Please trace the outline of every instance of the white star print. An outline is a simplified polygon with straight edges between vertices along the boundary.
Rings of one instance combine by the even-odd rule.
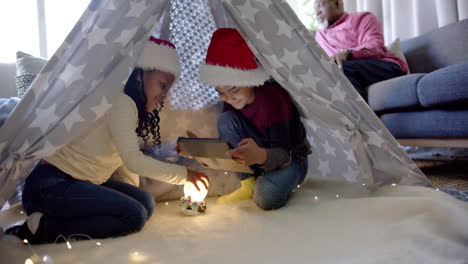
[[[319,160],[319,164],[318,169],[322,174],[322,176],[326,176],[329,172],[330,171],[329,162],[328,160],[322,161],[324,160]]]
[[[310,119],[309,119],[306,121],[306,125],[311,128],[314,132],[318,132],[317,131],[319,127],[316,123],[316,122]]]
[[[346,172],[345,173],[344,178],[350,181],[355,182],[359,179],[360,173],[358,170],[353,170],[351,166],[348,166],[348,168]]]
[[[144,0],[138,3],[134,1],[130,1],[130,9],[128,13],[127,12],[126,17],[136,17],[141,15],[147,7]]]
[[[368,135],[368,141],[367,139],[368,144],[377,146],[378,147],[382,147],[384,141],[380,135],[380,131],[378,135],[375,131],[371,131],[366,133],[367,137]]]
[[[325,141],[325,144],[322,144],[322,145],[324,149],[326,154],[331,155],[336,157],[335,150],[336,152],[336,148],[334,148],[331,146],[330,146],[328,141]]]
[[[31,84],[30,89],[33,93],[36,96],[49,87],[49,79],[51,75],[51,72],[42,72],[34,79],[33,83],[37,83],[39,84],[32,85]]]
[[[285,63],[286,63],[290,71],[291,70],[292,70],[294,66],[298,64],[298,51],[292,52],[291,52],[285,48],[283,50],[284,54],[282,58],[280,59]]]
[[[91,83],[91,88],[93,89],[99,85],[102,80],[103,79],[95,79],[97,80],[93,80]]]
[[[276,20],[276,21],[278,25],[278,35],[285,35],[289,38],[291,38],[291,33],[293,30],[288,24],[281,20]]]
[[[296,76],[297,75],[295,75],[291,72],[289,72],[288,79],[288,83],[296,87],[300,87],[302,83],[300,82]]]
[[[150,30],[154,27],[155,27],[155,16],[151,16],[143,26],[145,29],[149,31]]]
[[[65,86],[65,87],[69,87],[73,82],[85,78],[82,74],[82,72],[85,67],[85,65],[78,66],[76,67],[69,63],[68,63],[63,71],[59,76],[59,79],[63,81]]]
[[[108,4],[109,5],[105,7],[105,10],[112,10],[110,11],[114,10],[118,10],[117,9],[115,5],[114,1],[109,1]]]
[[[269,45],[271,42],[266,39],[262,30],[256,34],[256,38],[258,39],[267,45]]]
[[[121,46],[126,46],[128,43],[136,33],[136,32],[138,28],[137,27],[133,27],[135,28],[123,30],[119,36],[114,42],[120,43],[123,45]]]
[[[329,60],[328,58],[323,58],[323,56],[320,60],[320,61],[322,65],[325,69],[325,70],[329,72],[333,72],[332,66],[333,68],[334,63]]]
[[[338,129],[333,129],[331,134],[333,137],[338,139],[343,143],[345,142],[345,138],[343,134],[342,135]]]
[[[103,96],[99,105],[90,108],[98,117],[102,116],[107,110],[111,108],[112,104],[109,104],[106,97],[104,96]]]
[[[299,77],[302,79],[303,83],[303,87],[310,87],[313,91],[317,92],[317,84],[320,80],[319,78],[315,77],[311,69],[308,69],[308,72],[304,74],[299,74]]]
[[[94,29],[90,32],[87,38],[88,40],[88,49],[90,49],[96,45],[100,44],[104,45],[108,43],[107,42],[105,38],[106,34],[111,30],[109,29],[104,29],[100,28],[96,25]]]
[[[55,113],[56,108],[56,104],[52,104],[47,108],[46,109],[40,108],[36,108],[35,113],[36,118],[33,121],[28,127],[30,128],[34,128],[36,127],[40,128],[41,132],[44,134],[50,126],[52,124],[58,119],[58,117]]]
[[[346,157],[347,160],[351,161],[355,161],[355,158],[353,150],[351,149],[348,150],[344,149],[343,152],[345,153]]]
[[[330,89],[331,94],[331,98],[332,102],[338,101],[344,103],[346,97],[346,93],[342,90],[340,86],[340,82],[336,82],[338,83],[334,87]]]
[[[37,152],[34,154],[38,157],[46,157],[44,156],[52,155],[58,148],[59,147],[52,144],[51,144],[49,140],[46,140],[44,144],[41,149]]]
[[[270,55],[263,55],[264,58],[268,61],[270,65],[272,65],[277,66],[275,65],[280,65],[280,63],[277,58],[274,54]],[[279,68],[274,68],[277,69]]]
[[[94,25],[94,23],[93,19],[88,19],[84,20],[80,20],[81,24],[81,32],[84,33],[91,29]]]
[[[307,139],[309,142],[311,146],[315,146],[315,138],[312,136],[308,136]]]
[[[273,3],[267,3],[263,1],[259,2],[267,9],[271,9],[270,8],[272,4]]]
[[[247,0],[243,6],[239,8],[241,12],[241,15],[242,17],[247,19],[253,23],[255,23],[255,15],[258,13],[259,9],[257,8],[255,8],[251,5],[249,0]]]
[[[78,106],[67,116],[62,121],[68,133],[69,132],[70,132],[73,125],[79,122],[85,121],[79,112],[79,106]]]

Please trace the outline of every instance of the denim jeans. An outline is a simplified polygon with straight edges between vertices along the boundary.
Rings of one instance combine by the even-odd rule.
[[[22,201],[25,212],[29,215],[35,212],[43,212],[39,226],[35,235],[35,240],[42,242],[54,242],[60,234],[68,238],[75,234],[83,234],[95,238],[103,238],[124,235],[141,230],[147,220],[151,215],[155,206],[154,198],[149,193],[134,186],[120,182],[110,180],[101,185],[75,179],[52,165],[37,165],[27,179],[24,188]],[[76,236],[76,238],[84,238]]]
[[[256,182],[254,187],[253,200],[259,207],[266,210],[277,209],[283,206],[287,203],[290,194],[295,187],[303,181],[307,172],[308,168],[307,156],[303,155],[293,155],[291,163],[286,167],[270,171],[264,172],[257,176]],[[258,143],[265,139],[260,139],[261,135],[247,122],[245,118],[238,116],[241,115],[233,111],[227,111],[222,114],[218,120],[218,131],[220,138],[228,141],[232,146],[236,147],[243,138],[252,138]],[[247,173],[238,173],[239,180],[243,180],[255,176]]]
[[[407,74],[400,68],[400,66],[394,63],[388,61],[375,59],[360,59],[356,60],[352,60],[344,61],[342,70],[345,75],[350,81],[363,98],[367,101],[367,97],[365,89],[369,86],[375,83],[392,78],[393,78]]]

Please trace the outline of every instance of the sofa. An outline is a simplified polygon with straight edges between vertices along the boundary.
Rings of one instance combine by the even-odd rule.
[[[410,68],[410,74],[380,82],[372,85],[367,88],[368,103],[389,130],[400,143],[405,146],[438,147],[461,147],[468,148],[468,18],[424,34],[401,42],[401,48]]]

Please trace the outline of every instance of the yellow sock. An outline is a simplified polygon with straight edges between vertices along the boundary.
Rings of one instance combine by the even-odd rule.
[[[241,187],[235,191],[229,194],[224,195],[218,198],[217,201],[218,204],[222,204],[252,199],[252,196],[254,188],[255,182],[255,177],[251,177],[241,181]]]

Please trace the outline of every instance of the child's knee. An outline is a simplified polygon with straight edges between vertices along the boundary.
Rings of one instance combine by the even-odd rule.
[[[144,226],[146,222],[148,217],[147,213],[147,209],[141,204],[140,204],[134,208],[128,214],[125,222],[127,222],[128,228],[130,233],[140,231]]]
[[[253,195],[253,199],[257,206],[258,206],[264,210],[271,210],[278,209],[285,205],[288,199],[288,192],[284,191],[271,181],[264,177],[259,177],[256,182]]]
[[[144,194],[144,206],[146,210],[147,215],[147,219],[149,219],[151,216],[156,206],[154,198],[150,193],[146,192]]]

